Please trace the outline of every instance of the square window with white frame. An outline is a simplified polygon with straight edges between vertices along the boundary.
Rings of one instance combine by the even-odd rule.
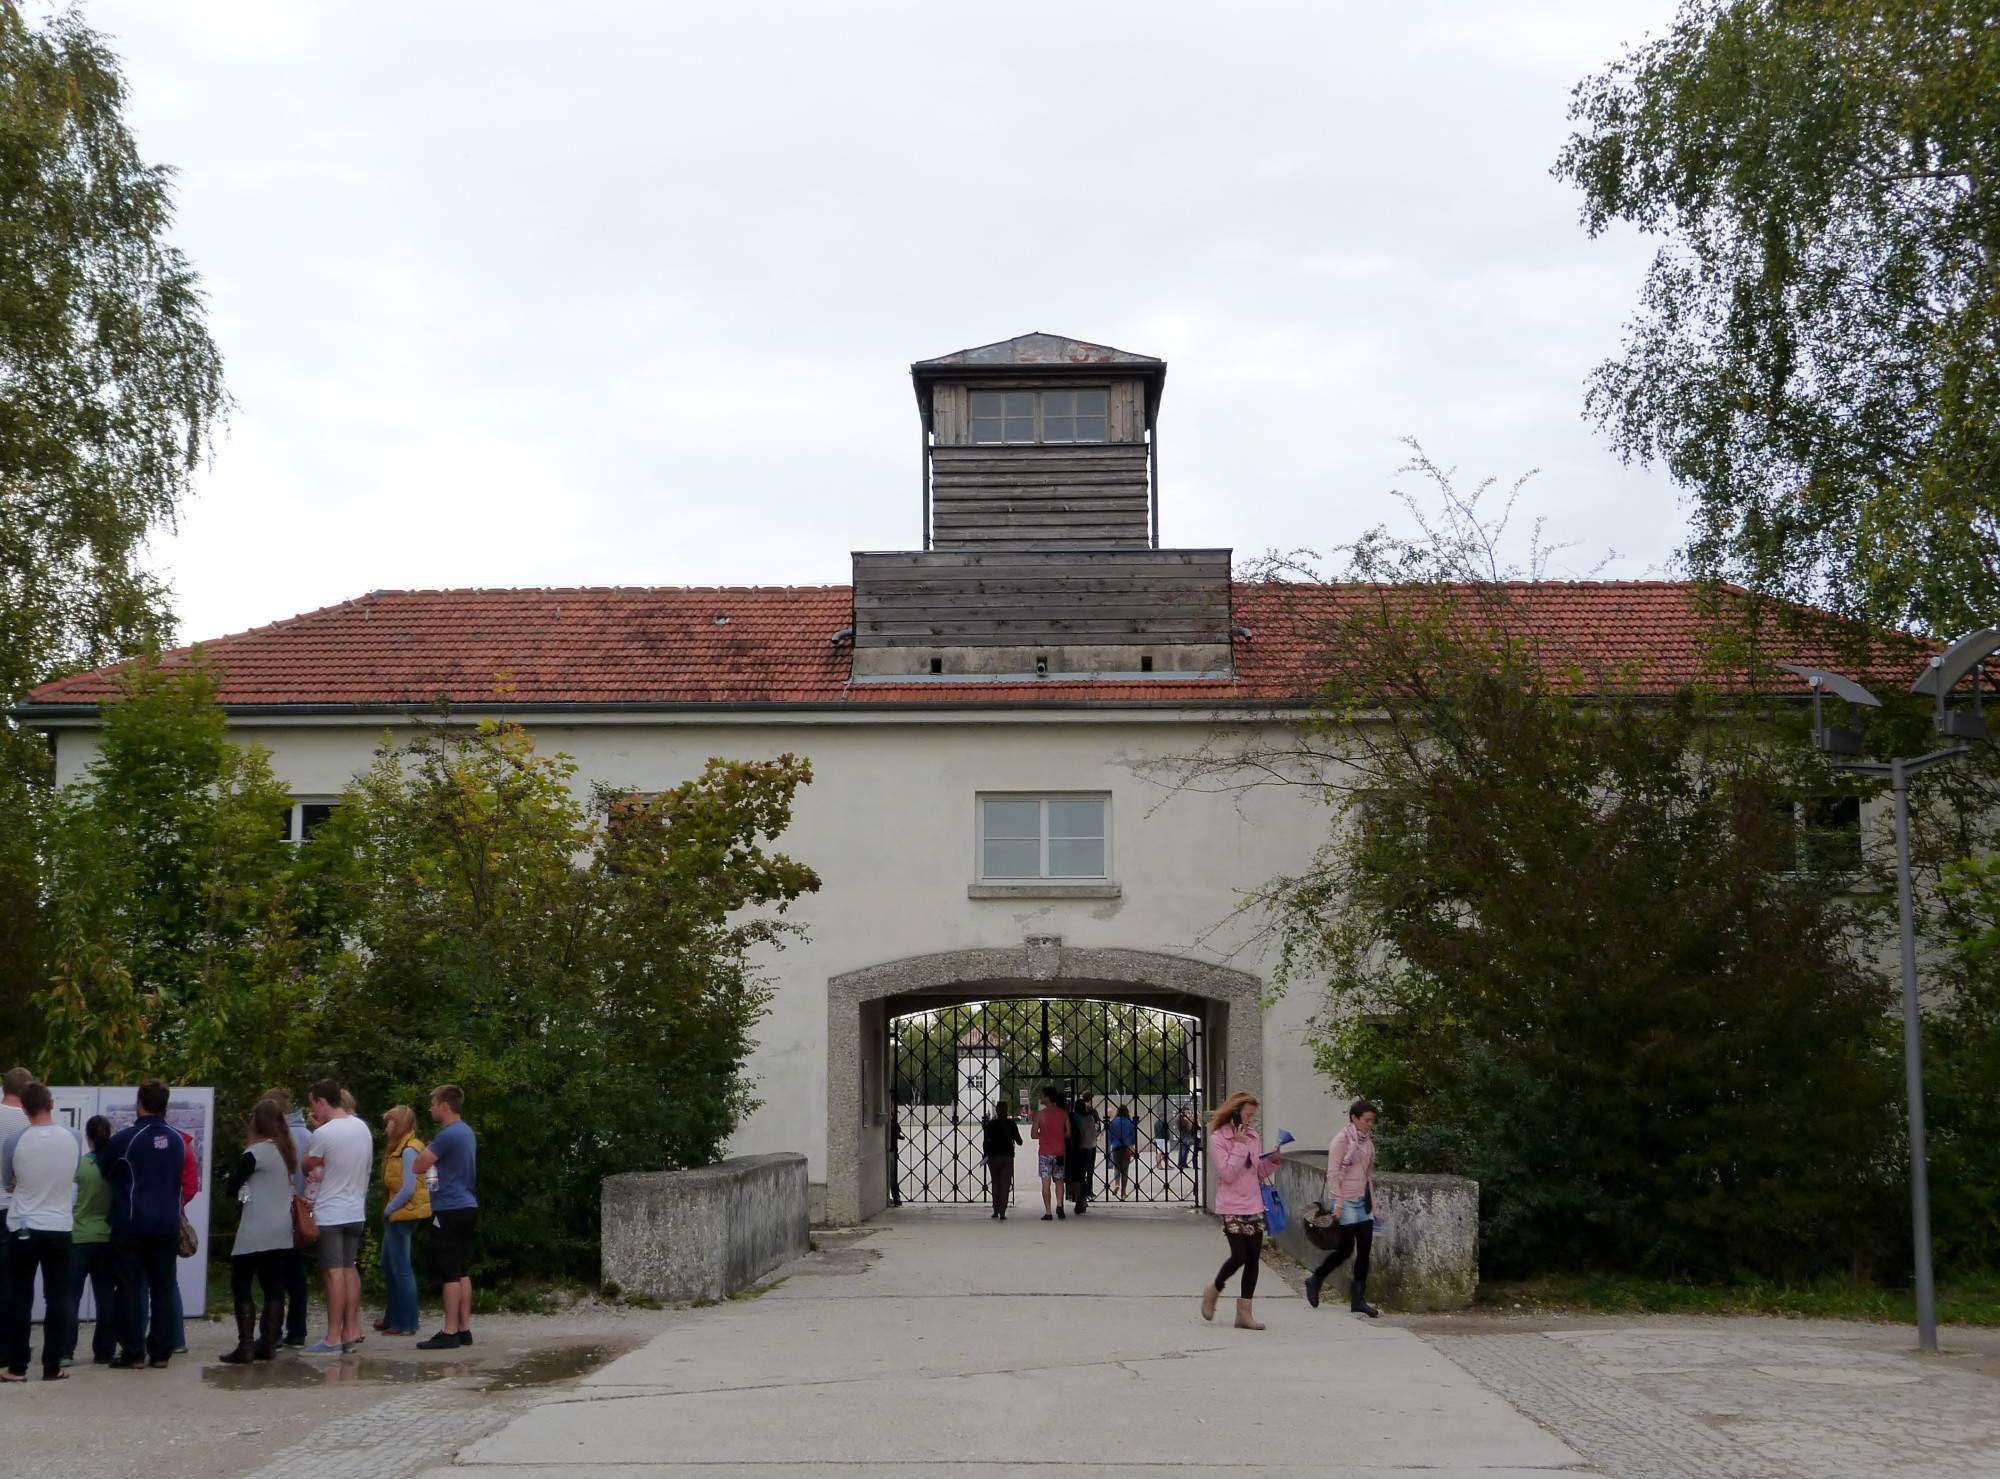
[[[1105,880],[1108,876],[1108,840],[1109,796],[1087,795],[990,795],[979,798],[979,859],[981,879],[993,882],[1045,880]]]

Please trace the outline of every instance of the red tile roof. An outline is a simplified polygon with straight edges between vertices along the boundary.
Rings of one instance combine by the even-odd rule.
[[[201,645],[223,676],[221,697],[230,706],[427,706],[444,694],[456,705],[762,705],[1162,703],[1270,703],[1308,692],[1333,659],[1340,620],[1386,594],[1379,586],[1238,585],[1234,593],[1235,649],[1236,677],[1225,681],[849,682],[850,646],[831,639],[851,622],[851,588],[586,588],[507,590],[382,591]],[[1669,582],[1581,582],[1508,587],[1509,608],[1570,659],[1592,667],[1630,668],[1646,691],[1668,692],[1703,675],[1697,588]],[[94,704],[120,691],[114,666],[56,681],[34,690],[23,710]],[[1917,669],[1915,657],[1877,676],[1907,683]],[[1840,669],[1832,656],[1808,652],[1804,660]],[[186,662],[190,648],[167,655],[169,664]]]

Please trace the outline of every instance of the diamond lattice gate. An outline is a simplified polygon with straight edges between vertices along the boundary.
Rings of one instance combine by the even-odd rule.
[[[1203,1205],[1203,1136],[1198,1130],[1205,1101],[1200,1019],[1160,1009],[1095,999],[1054,998],[987,1002],[915,1012],[890,1019],[897,1139],[891,1200],[925,1203],[984,1203],[991,1195],[982,1153],[982,1122],[996,1097],[1004,1094],[1015,1107],[1025,1141],[1016,1159],[1016,1197],[1023,1202],[1034,1198],[1036,1151],[1026,1118],[1039,1104],[1041,1086],[1054,1084],[1073,1100],[1082,1090],[1092,1092],[1107,1124],[1122,1105],[1137,1125],[1139,1143],[1128,1170],[1127,1198],[1143,1202]],[[1116,1176],[1106,1134],[1101,1142],[1093,1181],[1100,1203],[1116,1202]]]

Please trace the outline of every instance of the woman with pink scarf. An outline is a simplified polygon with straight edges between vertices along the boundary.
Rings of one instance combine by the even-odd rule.
[[[1242,1269],[1241,1296],[1237,1301],[1235,1327],[1254,1330],[1267,1328],[1253,1318],[1252,1306],[1266,1226],[1261,1182],[1278,1171],[1279,1154],[1264,1155],[1254,1125],[1259,1100],[1245,1091],[1230,1096],[1211,1118],[1210,1157],[1217,1176],[1216,1210],[1221,1216],[1231,1254],[1213,1281],[1202,1290],[1201,1312],[1204,1320],[1212,1320],[1224,1285],[1232,1273]]]
[[[1372,1173],[1376,1162],[1372,1132],[1379,1111],[1372,1102],[1361,1098],[1350,1106],[1350,1123],[1336,1134],[1329,1148],[1327,1168],[1327,1206],[1337,1213],[1343,1233],[1342,1244],[1327,1256],[1306,1280],[1305,1291],[1309,1305],[1318,1308],[1322,1284],[1352,1252],[1354,1259],[1350,1292],[1350,1310],[1374,1318],[1381,1312],[1365,1300],[1375,1219],[1372,1201]]]

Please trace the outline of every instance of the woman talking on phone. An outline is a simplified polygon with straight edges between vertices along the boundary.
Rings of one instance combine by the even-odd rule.
[[[1237,1301],[1235,1327],[1260,1331],[1266,1327],[1254,1319],[1252,1308],[1265,1229],[1261,1182],[1277,1172],[1279,1154],[1264,1155],[1254,1124],[1259,1101],[1246,1091],[1230,1096],[1215,1112],[1210,1121],[1210,1155],[1217,1179],[1216,1211],[1221,1215],[1230,1254],[1213,1281],[1202,1290],[1201,1307],[1203,1319],[1211,1321],[1229,1275],[1242,1269],[1241,1294]]]

